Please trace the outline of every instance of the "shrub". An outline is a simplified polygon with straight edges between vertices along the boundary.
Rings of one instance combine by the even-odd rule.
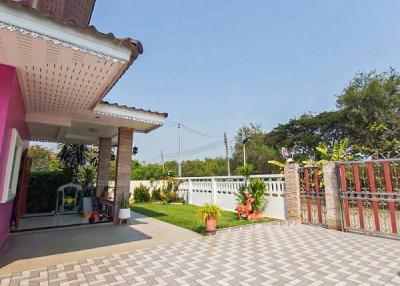
[[[167,181],[166,185],[162,188],[162,193],[163,201],[167,203],[180,202],[184,201],[180,198],[178,194],[178,190],[180,182],[172,178],[169,178]]]
[[[55,209],[57,194],[56,190],[59,187],[70,182],[69,175],[62,171],[50,171],[48,172],[32,172],[30,175],[27,198],[27,213],[41,213],[54,211]]]
[[[244,177],[244,184],[238,187],[238,193],[236,194],[237,202],[242,205],[246,204],[247,199],[246,195],[249,194],[254,200],[252,204],[252,209],[259,212],[263,212],[267,205],[267,201],[265,197],[265,193],[267,189],[267,187],[264,181],[259,179],[251,179],[250,176],[252,169],[251,165],[247,165],[241,168],[241,173]]]
[[[254,200],[252,204],[252,209],[253,209],[259,212],[263,212],[265,210],[267,202],[265,196],[266,189],[266,185],[264,181],[259,179],[253,179],[255,180],[251,180],[248,187],[248,191],[251,196]]]
[[[154,188],[152,191],[151,198],[153,201],[162,201],[164,198],[162,193],[162,189],[158,188]]]
[[[218,219],[221,215],[221,209],[219,206],[212,204],[205,204],[197,210],[197,215],[204,223],[209,219],[213,219],[211,218]]]
[[[183,202],[182,198],[179,197],[178,192],[174,191],[169,191],[165,192],[164,193],[164,197],[163,201],[167,203],[182,202]]]
[[[140,185],[140,186],[134,189],[134,201],[135,203],[144,202],[149,202],[150,200],[150,193],[149,188],[145,187],[147,186]]]

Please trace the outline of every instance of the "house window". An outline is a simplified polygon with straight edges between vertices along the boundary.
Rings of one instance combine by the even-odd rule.
[[[2,202],[8,201],[14,198],[15,196],[18,182],[19,170],[21,159],[22,152],[23,148],[23,142],[20,137],[16,129],[12,129],[8,159],[6,167],[6,171],[3,190],[3,195]]]

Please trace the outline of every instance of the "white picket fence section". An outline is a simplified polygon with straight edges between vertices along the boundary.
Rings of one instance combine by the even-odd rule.
[[[240,176],[219,176],[217,177],[196,177],[178,178],[181,182],[179,186],[179,195],[185,199],[189,204],[200,205],[207,203],[211,203],[219,205],[223,210],[234,211],[237,204],[235,195],[239,186],[244,183],[244,178]],[[280,219],[286,219],[287,208],[286,207],[284,179],[283,175],[268,174],[270,175],[256,175],[250,177],[261,179],[266,183],[267,187],[265,195],[268,203],[264,213],[268,217]],[[150,189],[163,187],[166,181],[151,181],[147,180],[137,181],[130,181],[130,187],[132,193],[134,188],[143,185],[149,187]]]

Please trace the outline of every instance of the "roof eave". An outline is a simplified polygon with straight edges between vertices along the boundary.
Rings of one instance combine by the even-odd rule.
[[[115,104],[100,103],[94,108],[93,112],[103,115],[112,117],[116,117],[128,120],[131,120],[146,123],[152,125],[149,129],[143,130],[146,133],[159,127],[163,125],[165,122],[167,115],[166,113],[162,113],[146,110],[133,108],[129,108],[125,106],[119,106]]]

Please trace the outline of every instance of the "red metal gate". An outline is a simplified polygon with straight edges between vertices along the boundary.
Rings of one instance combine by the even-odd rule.
[[[399,236],[400,228],[400,159],[393,159],[391,160],[382,160],[360,161],[344,162],[339,164],[340,186],[340,194],[342,205],[343,221],[344,229],[354,231],[372,234]]]
[[[300,186],[300,215],[302,223],[307,224],[322,226],[327,226],[326,216],[325,193],[322,170],[318,167],[305,167],[299,168]]]

